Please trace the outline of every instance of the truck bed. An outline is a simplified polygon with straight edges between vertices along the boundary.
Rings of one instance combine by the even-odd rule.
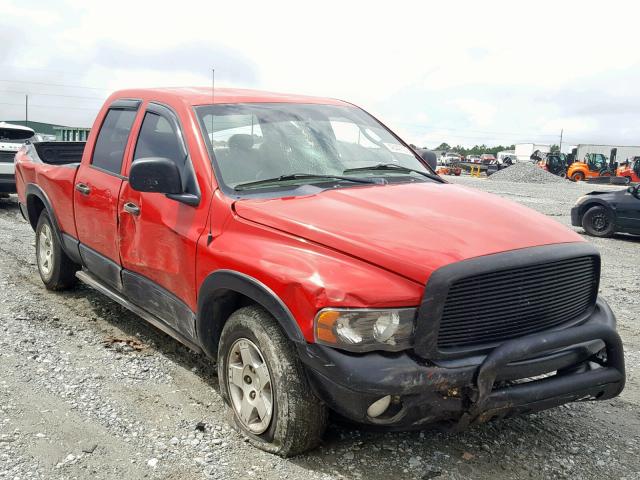
[[[17,153],[17,159],[16,179],[18,194],[20,201],[26,204],[26,193],[29,188],[39,188],[47,194],[50,202],[57,206],[54,210],[60,230],[73,236],[77,236],[74,218],[73,200],[75,175],[81,160],[85,142],[37,142],[29,143]]]
[[[80,163],[86,142],[53,142],[36,142],[29,144],[29,153],[33,161],[56,165],[62,165]]]

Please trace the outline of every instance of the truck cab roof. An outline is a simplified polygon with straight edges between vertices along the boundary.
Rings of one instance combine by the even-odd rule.
[[[263,91],[247,89],[225,88],[216,88],[214,93],[210,87],[164,87],[160,88],[131,89],[116,91],[111,95],[110,100],[128,97],[132,98],[174,101],[180,101],[193,106],[211,104],[258,103],[295,103],[306,104],[351,105],[347,102],[330,98]]]

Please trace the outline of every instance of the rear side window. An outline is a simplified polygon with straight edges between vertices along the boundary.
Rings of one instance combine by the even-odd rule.
[[[98,136],[93,154],[92,165],[112,173],[120,174],[125,149],[130,131],[136,114],[136,110],[118,109],[112,109],[108,111]]]

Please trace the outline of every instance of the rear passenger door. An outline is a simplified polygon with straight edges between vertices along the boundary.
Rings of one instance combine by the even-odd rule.
[[[194,171],[178,117],[170,108],[159,104],[150,103],[147,108],[134,146],[132,164],[141,158],[164,157],[177,164],[181,172],[183,191],[193,200],[190,204],[174,197],[159,193],[134,191],[125,179],[120,196],[119,221],[120,254],[122,262],[123,291],[130,300],[153,314],[187,337],[194,337],[194,312],[196,307],[195,263],[197,241],[206,222],[208,204],[198,201],[200,194]]]
[[[76,226],[80,243],[80,251],[83,261],[90,272],[112,287],[120,290],[121,284],[120,277],[118,237],[118,200],[123,180],[122,169],[132,127],[140,102],[136,100],[118,100],[111,105],[105,116],[94,144],[90,162],[81,164],[77,173],[74,188],[74,203]]]

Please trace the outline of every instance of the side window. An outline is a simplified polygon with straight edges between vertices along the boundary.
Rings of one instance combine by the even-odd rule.
[[[130,131],[136,114],[136,110],[124,109],[112,109],[108,111],[97,138],[94,150],[91,164],[94,166],[116,174],[120,174],[125,149]]]
[[[184,152],[182,144],[172,123],[162,116],[152,112],[146,112],[141,127],[133,158],[134,161],[140,158],[151,157],[164,157],[173,161],[182,170],[184,166],[186,158],[186,152]]]
[[[180,132],[177,131],[175,125],[165,117],[154,112],[146,111],[140,130],[134,153],[133,161],[143,158],[152,157],[163,157],[172,160],[178,167],[181,173],[183,187],[183,191],[187,193],[198,194],[198,189],[194,171],[188,159],[188,154],[182,141]]]

